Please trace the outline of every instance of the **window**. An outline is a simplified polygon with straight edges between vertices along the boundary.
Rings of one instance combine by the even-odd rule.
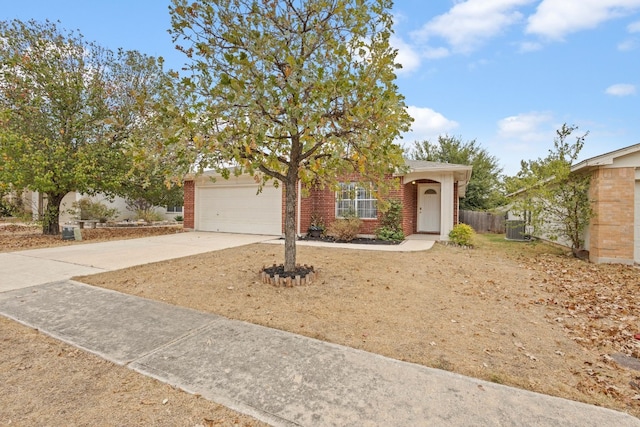
[[[354,214],[358,217],[364,219],[377,219],[377,201],[373,195],[371,190],[359,186],[355,183],[340,183],[340,189],[337,194],[336,209],[336,217],[345,217]]]
[[[169,213],[182,213],[183,211],[183,207],[181,206],[167,206],[166,210],[168,214]]]

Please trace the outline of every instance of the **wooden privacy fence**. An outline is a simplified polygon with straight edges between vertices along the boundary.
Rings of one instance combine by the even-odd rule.
[[[487,212],[460,210],[459,215],[459,222],[469,225],[478,233],[505,233],[505,214],[494,214]]]

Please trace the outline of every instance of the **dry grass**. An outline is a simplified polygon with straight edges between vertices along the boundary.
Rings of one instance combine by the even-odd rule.
[[[595,332],[599,325],[589,321],[588,314],[570,311],[562,301],[579,298],[609,284],[602,281],[602,277],[614,274],[630,286],[640,284],[640,275],[637,269],[621,266],[595,266],[567,257],[557,248],[540,243],[507,242],[500,236],[479,236],[479,247],[471,250],[438,244],[430,251],[415,253],[374,252],[332,248],[298,247],[298,262],[314,265],[321,277],[315,284],[294,288],[277,288],[257,282],[259,268],[283,260],[282,246],[258,244],[83,278],[88,283],[312,337],[408,361],[548,394],[622,410],[636,416],[640,415],[636,391],[630,384],[640,373],[618,366],[606,354],[633,349],[636,345],[632,337],[623,342],[607,340],[608,334]],[[575,277],[585,282],[567,294],[561,277]],[[622,328],[631,334],[635,317],[631,315]],[[624,304],[636,305],[635,295]],[[604,276],[593,274],[593,269],[604,272]],[[589,302],[595,305],[600,303],[596,297]],[[571,322],[560,320],[564,316],[571,317]],[[597,341],[584,338],[599,335]]]
[[[321,277],[314,284],[295,288],[278,288],[258,283],[258,272],[263,265],[283,262],[283,247],[257,244],[82,278],[88,283],[296,333],[474,377],[625,411],[639,417],[640,372],[621,367],[608,357],[615,352],[638,356],[638,342],[632,337],[638,330],[640,270],[632,267],[588,264],[566,256],[561,249],[541,243],[506,242],[502,236],[480,235],[475,250],[437,244],[432,250],[418,253],[395,253],[307,247],[298,247],[298,262],[314,265]],[[260,425],[256,421],[84,353],[7,320],[0,320],[0,381],[3,385],[0,424],[35,425],[71,424],[76,425]],[[41,239],[37,231],[27,230],[32,247],[70,244],[59,240]],[[23,238],[25,230],[0,233],[2,248]],[[120,237],[106,234],[96,239],[107,240]],[[129,238],[142,236],[127,232]]]

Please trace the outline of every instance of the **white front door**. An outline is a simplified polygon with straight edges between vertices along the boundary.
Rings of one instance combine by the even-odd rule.
[[[418,184],[418,211],[417,232],[440,233],[441,211],[441,184]]]

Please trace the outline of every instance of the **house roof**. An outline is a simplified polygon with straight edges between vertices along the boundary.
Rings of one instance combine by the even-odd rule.
[[[449,173],[453,174],[454,180],[458,182],[459,193],[461,197],[464,197],[468,183],[470,179],[472,171],[472,166],[449,163],[405,159],[405,163],[409,170],[396,175],[400,176],[404,176],[406,181],[410,181],[425,178],[434,179],[438,180],[438,175]]]
[[[615,159],[639,152],[640,152],[640,143],[592,157],[571,166],[571,173],[580,171],[585,172],[597,167],[611,165],[613,164]],[[508,198],[526,192],[527,190],[523,188],[507,195]],[[551,177],[544,180],[542,183],[552,180],[555,177]]]
[[[472,171],[472,166],[468,165],[417,160],[413,160],[405,159],[405,163],[409,170],[404,173],[399,173],[400,176],[414,176],[421,173],[445,173],[449,172],[453,173],[456,180],[466,184],[470,179]]]
[[[442,171],[472,171],[472,166],[468,165],[464,165],[458,164],[437,162],[429,161],[417,160],[413,160],[405,159],[405,163],[411,170],[416,172],[437,170]]]
[[[613,164],[614,160],[621,157],[639,152],[640,152],[640,143],[623,148],[590,158],[576,164],[571,167],[571,171],[574,172],[582,170],[587,170],[596,167],[609,165]]]

